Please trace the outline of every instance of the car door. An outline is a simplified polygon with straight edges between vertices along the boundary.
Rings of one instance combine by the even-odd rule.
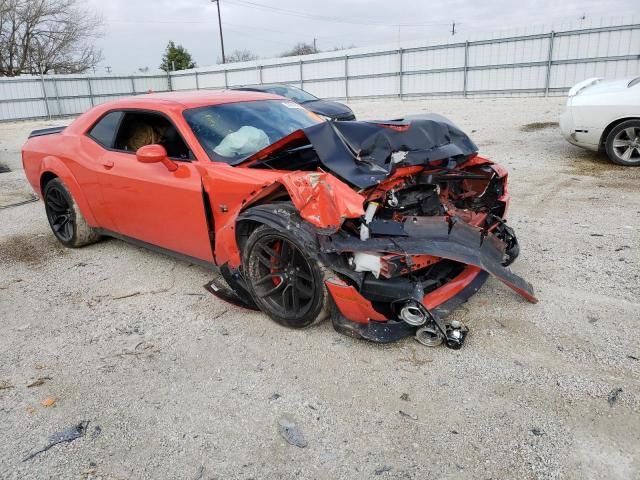
[[[205,261],[213,261],[209,232],[203,199],[201,178],[195,166],[196,162],[182,136],[170,119],[160,112],[144,110],[125,110],[123,114],[111,147],[104,149],[100,159],[101,169],[99,180],[104,210],[112,222],[112,229],[120,235]],[[171,172],[163,163],[140,163],[136,157],[136,148],[153,143],[163,144],[178,168]]]

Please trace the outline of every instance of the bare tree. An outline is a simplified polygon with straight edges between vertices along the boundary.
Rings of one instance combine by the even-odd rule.
[[[351,49],[356,48],[356,46],[355,44],[351,44],[346,46],[345,45],[335,46],[333,48],[332,47],[330,51],[334,52]]]
[[[231,54],[226,54],[225,57],[226,63],[241,62],[256,60],[259,58],[256,54],[247,49],[243,49],[241,50],[237,49],[230,53]],[[218,63],[222,63],[219,59]]]
[[[319,53],[319,51],[313,44],[302,42],[298,42],[293,48],[282,53],[281,57],[295,56],[300,55],[307,55],[312,54]]]
[[[92,40],[101,36],[102,19],[82,8],[82,0],[0,0],[0,76],[15,76],[23,74],[32,74],[53,72],[58,73],[81,73],[96,65],[102,58],[102,52],[92,44]]]

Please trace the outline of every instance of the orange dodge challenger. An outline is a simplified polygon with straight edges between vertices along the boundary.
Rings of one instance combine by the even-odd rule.
[[[460,321],[445,321],[445,316],[477,291],[490,273],[530,302],[536,302],[532,286],[507,268],[520,252],[514,231],[504,223],[509,201],[506,170],[477,154],[477,146],[446,118],[436,115],[409,116],[389,121],[327,121],[280,96],[244,91],[154,93],[105,103],[91,109],[65,128],[34,130],[21,151],[25,172],[34,190],[41,196],[54,236],[67,247],[82,247],[106,235],[151,247],[218,269],[228,285],[212,282],[210,290],[231,301],[263,312],[282,325],[299,329],[329,316],[338,332],[378,342],[390,342],[413,334],[424,345],[461,348],[468,330]]]

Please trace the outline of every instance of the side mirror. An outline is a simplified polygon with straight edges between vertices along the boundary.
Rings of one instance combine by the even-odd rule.
[[[142,163],[163,163],[168,170],[172,172],[178,170],[178,165],[167,157],[168,155],[165,148],[161,145],[155,144],[146,145],[139,148],[136,153],[137,160]]]

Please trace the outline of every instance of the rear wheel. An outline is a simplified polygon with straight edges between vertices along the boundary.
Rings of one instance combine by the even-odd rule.
[[[43,194],[46,214],[53,233],[58,240],[65,246],[75,248],[84,246],[93,243],[99,239],[100,235],[91,227],[87,223],[72,196],[60,179],[56,178],[46,184]]]
[[[243,249],[243,270],[247,285],[258,307],[278,323],[291,328],[301,328],[306,327],[326,317],[328,313],[328,293],[325,286],[323,270],[318,261],[308,254],[293,232],[282,232],[265,225],[255,229],[249,237]]]
[[[614,163],[625,166],[640,166],[640,120],[629,120],[619,124],[611,130],[606,140],[606,151],[609,158]]]

